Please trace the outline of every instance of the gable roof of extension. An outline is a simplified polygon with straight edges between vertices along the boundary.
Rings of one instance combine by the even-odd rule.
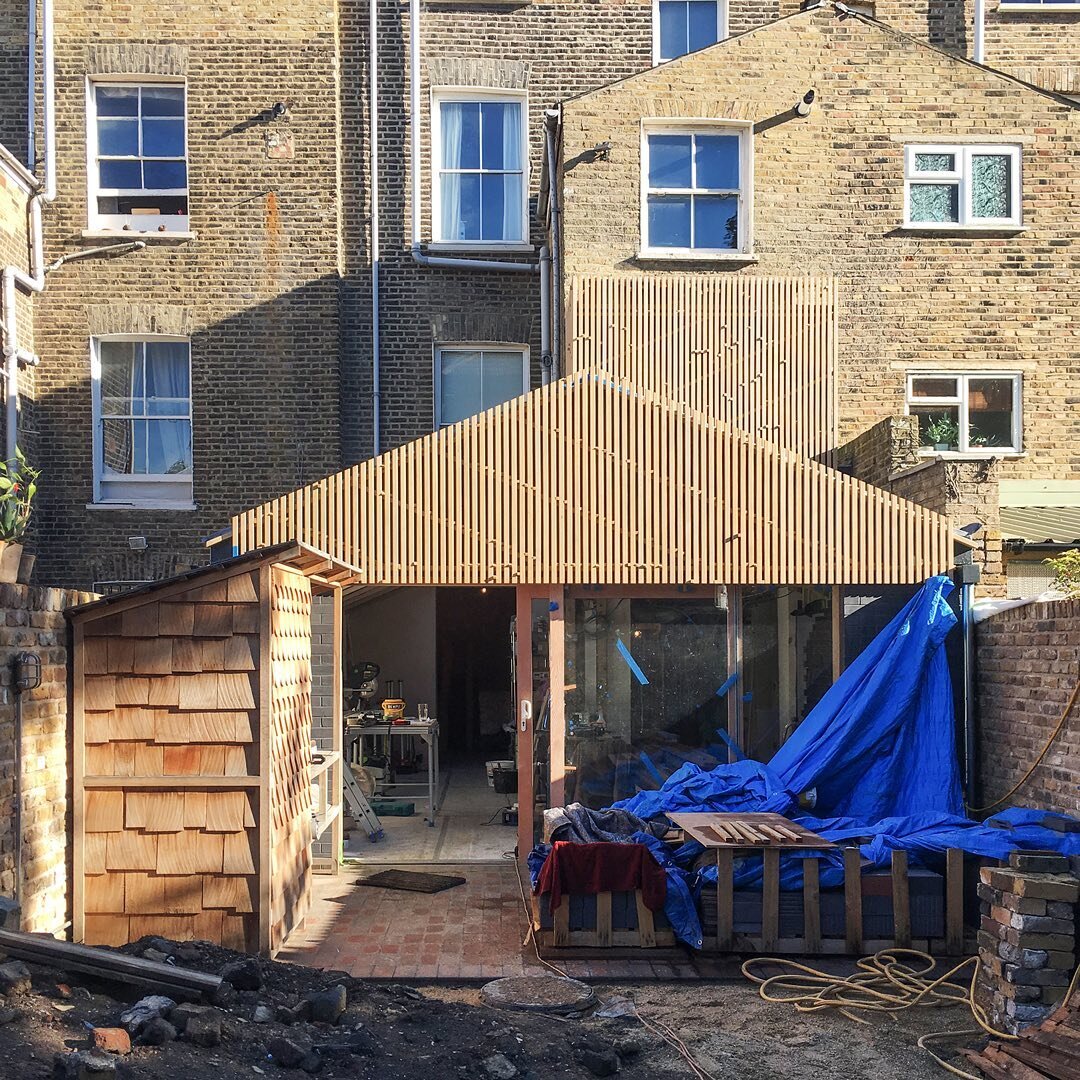
[[[617,383],[595,372],[581,372],[233,517],[232,538],[237,553],[294,539],[355,571],[365,585],[594,584],[873,584],[918,582],[949,567],[954,539],[945,517],[645,390]]]
[[[914,45],[935,55],[988,74],[1075,110],[1080,109],[1080,103],[1071,97],[1026,81],[1016,76],[948,51],[914,35],[909,34],[875,18],[852,10],[836,0],[820,0],[818,2],[742,33],[732,35],[708,47],[673,59],[623,78],[563,99],[563,104],[585,99],[608,91],[613,88],[647,78],[659,68],[674,70],[688,58],[732,48],[736,43],[749,38],[769,33],[774,27],[794,21],[810,21],[817,12],[832,9],[839,18],[856,20],[887,35]]]

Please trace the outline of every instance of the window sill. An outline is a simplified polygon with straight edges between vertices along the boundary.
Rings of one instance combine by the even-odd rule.
[[[917,452],[921,458],[931,460],[936,458],[945,461],[984,461],[988,459],[1020,460],[1028,457],[1027,452],[1010,449],[995,449],[991,448],[984,450],[952,451],[938,451],[931,449],[921,449]]]
[[[640,262],[676,262],[754,264],[759,261],[758,256],[752,253],[728,252],[667,251],[642,249],[638,252],[635,258]]]
[[[188,512],[197,510],[198,506],[193,502],[174,502],[148,499],[144,501],[105,501],[89,503],[85,505],[86,510],[101,511],[105,510],[136,511],[144,511],[148,510]]]
[[[1027,228],[1022,225],[967,225],[947,224],[943,225],[921,224],[900,225],[893,231],[896,233],[914,235],[940,235],[951,236],[980,235],[1015,236],[1026,232]]]
[[[509,254],[532,253],[536,251],[535,246],[527,243],[511,242],[507,243],[491,242],[431,242],[426,245],[426,249],[429,253],[474,255],[481,254]]]
[[[1080,15],[1080,4],[1072,3],[1039,4],[1035,3],[999,3],[998,12],[1006,14],[1012,12],[1024,13],[1049,12],[1069,12]]]
[[[83,239],[94,240],[111,239],[152,241],[157,242],[184,242],[197,239],[199,235],[195,232],[165,231],[167,232],[109,229],[87,229],[82,231],[81,235]]]

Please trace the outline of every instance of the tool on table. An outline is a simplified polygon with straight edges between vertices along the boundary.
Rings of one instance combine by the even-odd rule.
[[[394,695],[395,680],[386,680],[388,697],[381,702],[384,721],[390,723],[403,722],[405,713],[406,703],[403,698],[403,680],[396,680],[397,696]]]

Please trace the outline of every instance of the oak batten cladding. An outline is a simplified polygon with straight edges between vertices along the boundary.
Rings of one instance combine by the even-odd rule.
[[[952,542],[947,518],[645,389],[615,383],[608,375],[578,373],[239,515],[232,520],[232,540],[240,553],[294,539],[352,569],[358,582],[371,585],[544,584],[876,584],[917,582],[950,566]]]
[[[832,279],[743,277],[731,275],[575,275],[568,280],[568,362],[570,371],[604,371],[617,381],[650,390],[767,440],[823,461],[836,446],[835,357],[837,335],[835,291]]]

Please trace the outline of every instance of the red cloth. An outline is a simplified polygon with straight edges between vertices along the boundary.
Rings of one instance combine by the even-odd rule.
[[[583,844],[565,841],[557,841],[540,871],[537,886],[538,894],[550,894],[550,909],[553,913],[560,905],[563,894],[596,894],[602,892],[631,892],[641,888],[646,906],[652,911],[662,910],[666,897],[666,879],[665,872],[645,845],[602,842]]]

